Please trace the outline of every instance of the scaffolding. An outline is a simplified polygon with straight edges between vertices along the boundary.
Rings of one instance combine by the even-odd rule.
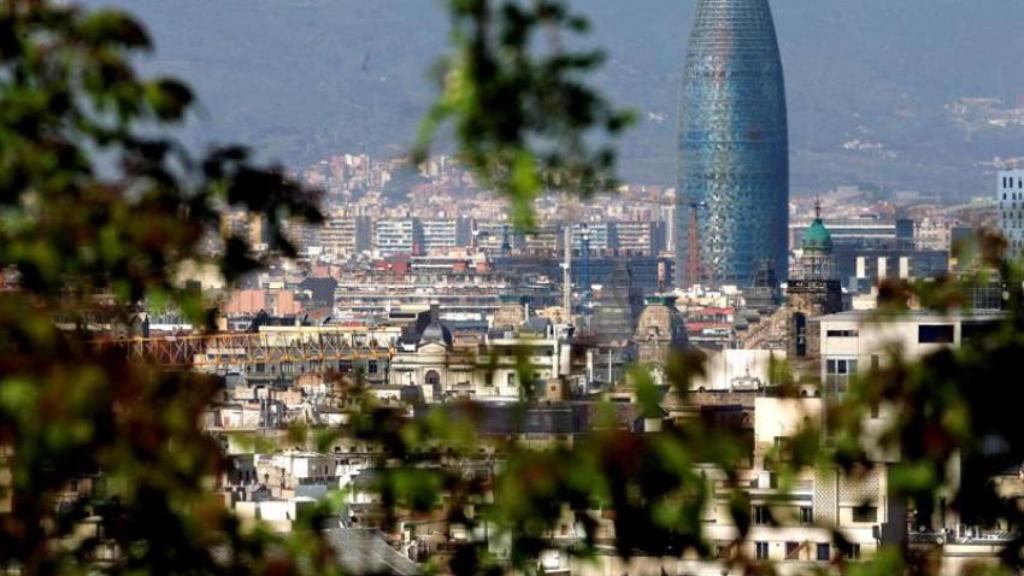
[[[187,367],[204,371],[222,371],[235,367],[259,364],[296,364],[306,366],[308,371],[328,370],[341,363],[363,360],[389,360],[395,352],[391,346],[370,342],[363,345],[353,345],[352,339],[343,333],[311,333],[297,330],[260,333],[227,333],[223,334],[124,338],[112,338],[99,341],[100,346],[123,350],[129,358],[159,365]]]

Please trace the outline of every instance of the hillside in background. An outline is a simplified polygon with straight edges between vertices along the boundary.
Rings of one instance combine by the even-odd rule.
[[[1024,2],[1017,0],[774,0],[773,4],[786,72],[791,124],[793,186],[796,193],[811,193],[842,184],[873,185],[892,190],[910,189],[953,195],[987,194],[992,187],[991,169],[978,165],[994,157],[1024,156],[1024,127],[992,127],[983,119],[969,129],[953,121],[950,104],[963,97],[994,97],[1013,107],[1024,92],[1020,55],[1024,53],[1024,35],[1018,34],[1017,23],[1024,21]],[[88,0],[90,5],[117,4],[143,17],[159,46],[147,67],[187,78],[197,89],[207,113],[191,124],[190,136],[196,143],[230,139],[248,142],[271,156],[297,168],[339,151],[389,155],[402,153],[434,91],[428,71],[445,46],[446,26],[441,2],[432,0]],[[608,50],[609,60],[597,80],[619,103],[638,109],[644,121],[623,143],[623,176],[630,181],[669,184],[675,180],[675,132],[679,80],[694,0],[577,0],[575,4],[591,15],[594,25],[594,42]]]

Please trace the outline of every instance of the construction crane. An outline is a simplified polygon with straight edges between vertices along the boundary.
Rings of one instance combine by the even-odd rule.
[[[572,227],[570,223],[564,227],[564,260],[562,264],[563,274],[563,311],[566,323],[570,322],[572,317],[572,279],[571,275],[572,253]]]
[[[581,295],[581,300],[584,317],[588,317],[590,312],[591,298],[590,259],[590,239],[589,228],[584,224],[582,229],[581,240],[581,269],[580,273]]]
[[[571,323],[573,315],[572,291],[573,287],[572,279],[573,229],[574,224],[579,220],[580,206],[578,198],[564,194],[560,202],[561,218],[564,224],[564,260],[562,264],[563,274],[563,305],[566,322]]]
[[[687,261],[686,263],[687,283],[690,287],[701,282],[702,278],[702,267],[699,242],[700,241],[699,230],[699,211],[702,207],[706,207],[706,203],[692,200],[688,203],[689,212],[689,216],[687,242]]]

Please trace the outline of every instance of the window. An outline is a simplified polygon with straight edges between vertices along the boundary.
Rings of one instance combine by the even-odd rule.
[[[807,327],[806,316],[800,312],[793,315],[793,332],[795,335],[795,350],[797,357],[806,357],[807,339]]]
[[[828,338],[856,338],[859,334],[857,330],[828,330],[826,334]]]
[[[440,385],[440,377],[438,372],[434,370],[429,370],[425,376],[425,384],[429,386],[434,387]]]
[[[791,541],[785,543],[785,554],[786,552],[785,560],[799,560],[799,558],[801,547],[800,543]]]
[[[818,561],[826,561],[826,562],[830,560],[830,544],[826,543],[818,543],[816,549],[816,556]]]
[[[754,506],[753,511],[753,521],[755,525],[766,525],[770,523],[770,514],[766,506]]]
[[[715,557],[722,559],[730,558],[731,554],[732,542],[728,541],[720,541],[716,543],[714,549]]]
[[[861,555],[861,548],[860,544],[850,543],[846,555],[847,559],[856,560],[860,559]]]
[[[761,560],[767,560],[769,556],[769,552],[768,543],[759,541],[760,542],[755,542],[756,559]]]
[[[788,462],[792,460],[793,449],[792,446],[792,438],[785,436],[776,436],[774,439],[774,447],[779,461],[784,462]]]
[[[855,374],[857,370],[857,360],[853,359],[828,359],[826,362],[826,392],[833,393],[843,393],[847,390],[851,375]]]
[[[515,374],[513,373],[508,373],[506,382],[508,386],[515,386]]]
[[[800,523],[806,525],[813,524],[813,507],[800,507]]]
[[[377,374],[378,370],[378,362],[376,361],[369,361],[367,366],[367,370],[369,374]]]
[[[937,343],[950,344],[954,342],[954,325],[920,325],[918,332],[918,343]]]
[[[969,342],[983,337],[993,332],[998,325],[997,323],[974,322],[966,322],[961,325],[961,339],[965,342]],[[981,293],[985,301],[981,305],[991,308],[999,308],[1001,305],[1002,297],[1001,290],[988,290]]]
[[[863,523],[872,523],[877,521],[878,514],[878,510],[876,506],[859,506],[853,509],[853,521]]]

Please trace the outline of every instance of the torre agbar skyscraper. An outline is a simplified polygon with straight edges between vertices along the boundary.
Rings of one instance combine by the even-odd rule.
[[[697,12],[689,41],[680,102],[679,165],[676,218],[676,283],[684,288],[696,283],[750,285],[758,268],[769,261],[779,281],[786,278],[789,180],[787,114],[783,73],[769,0],[698,0]]]

